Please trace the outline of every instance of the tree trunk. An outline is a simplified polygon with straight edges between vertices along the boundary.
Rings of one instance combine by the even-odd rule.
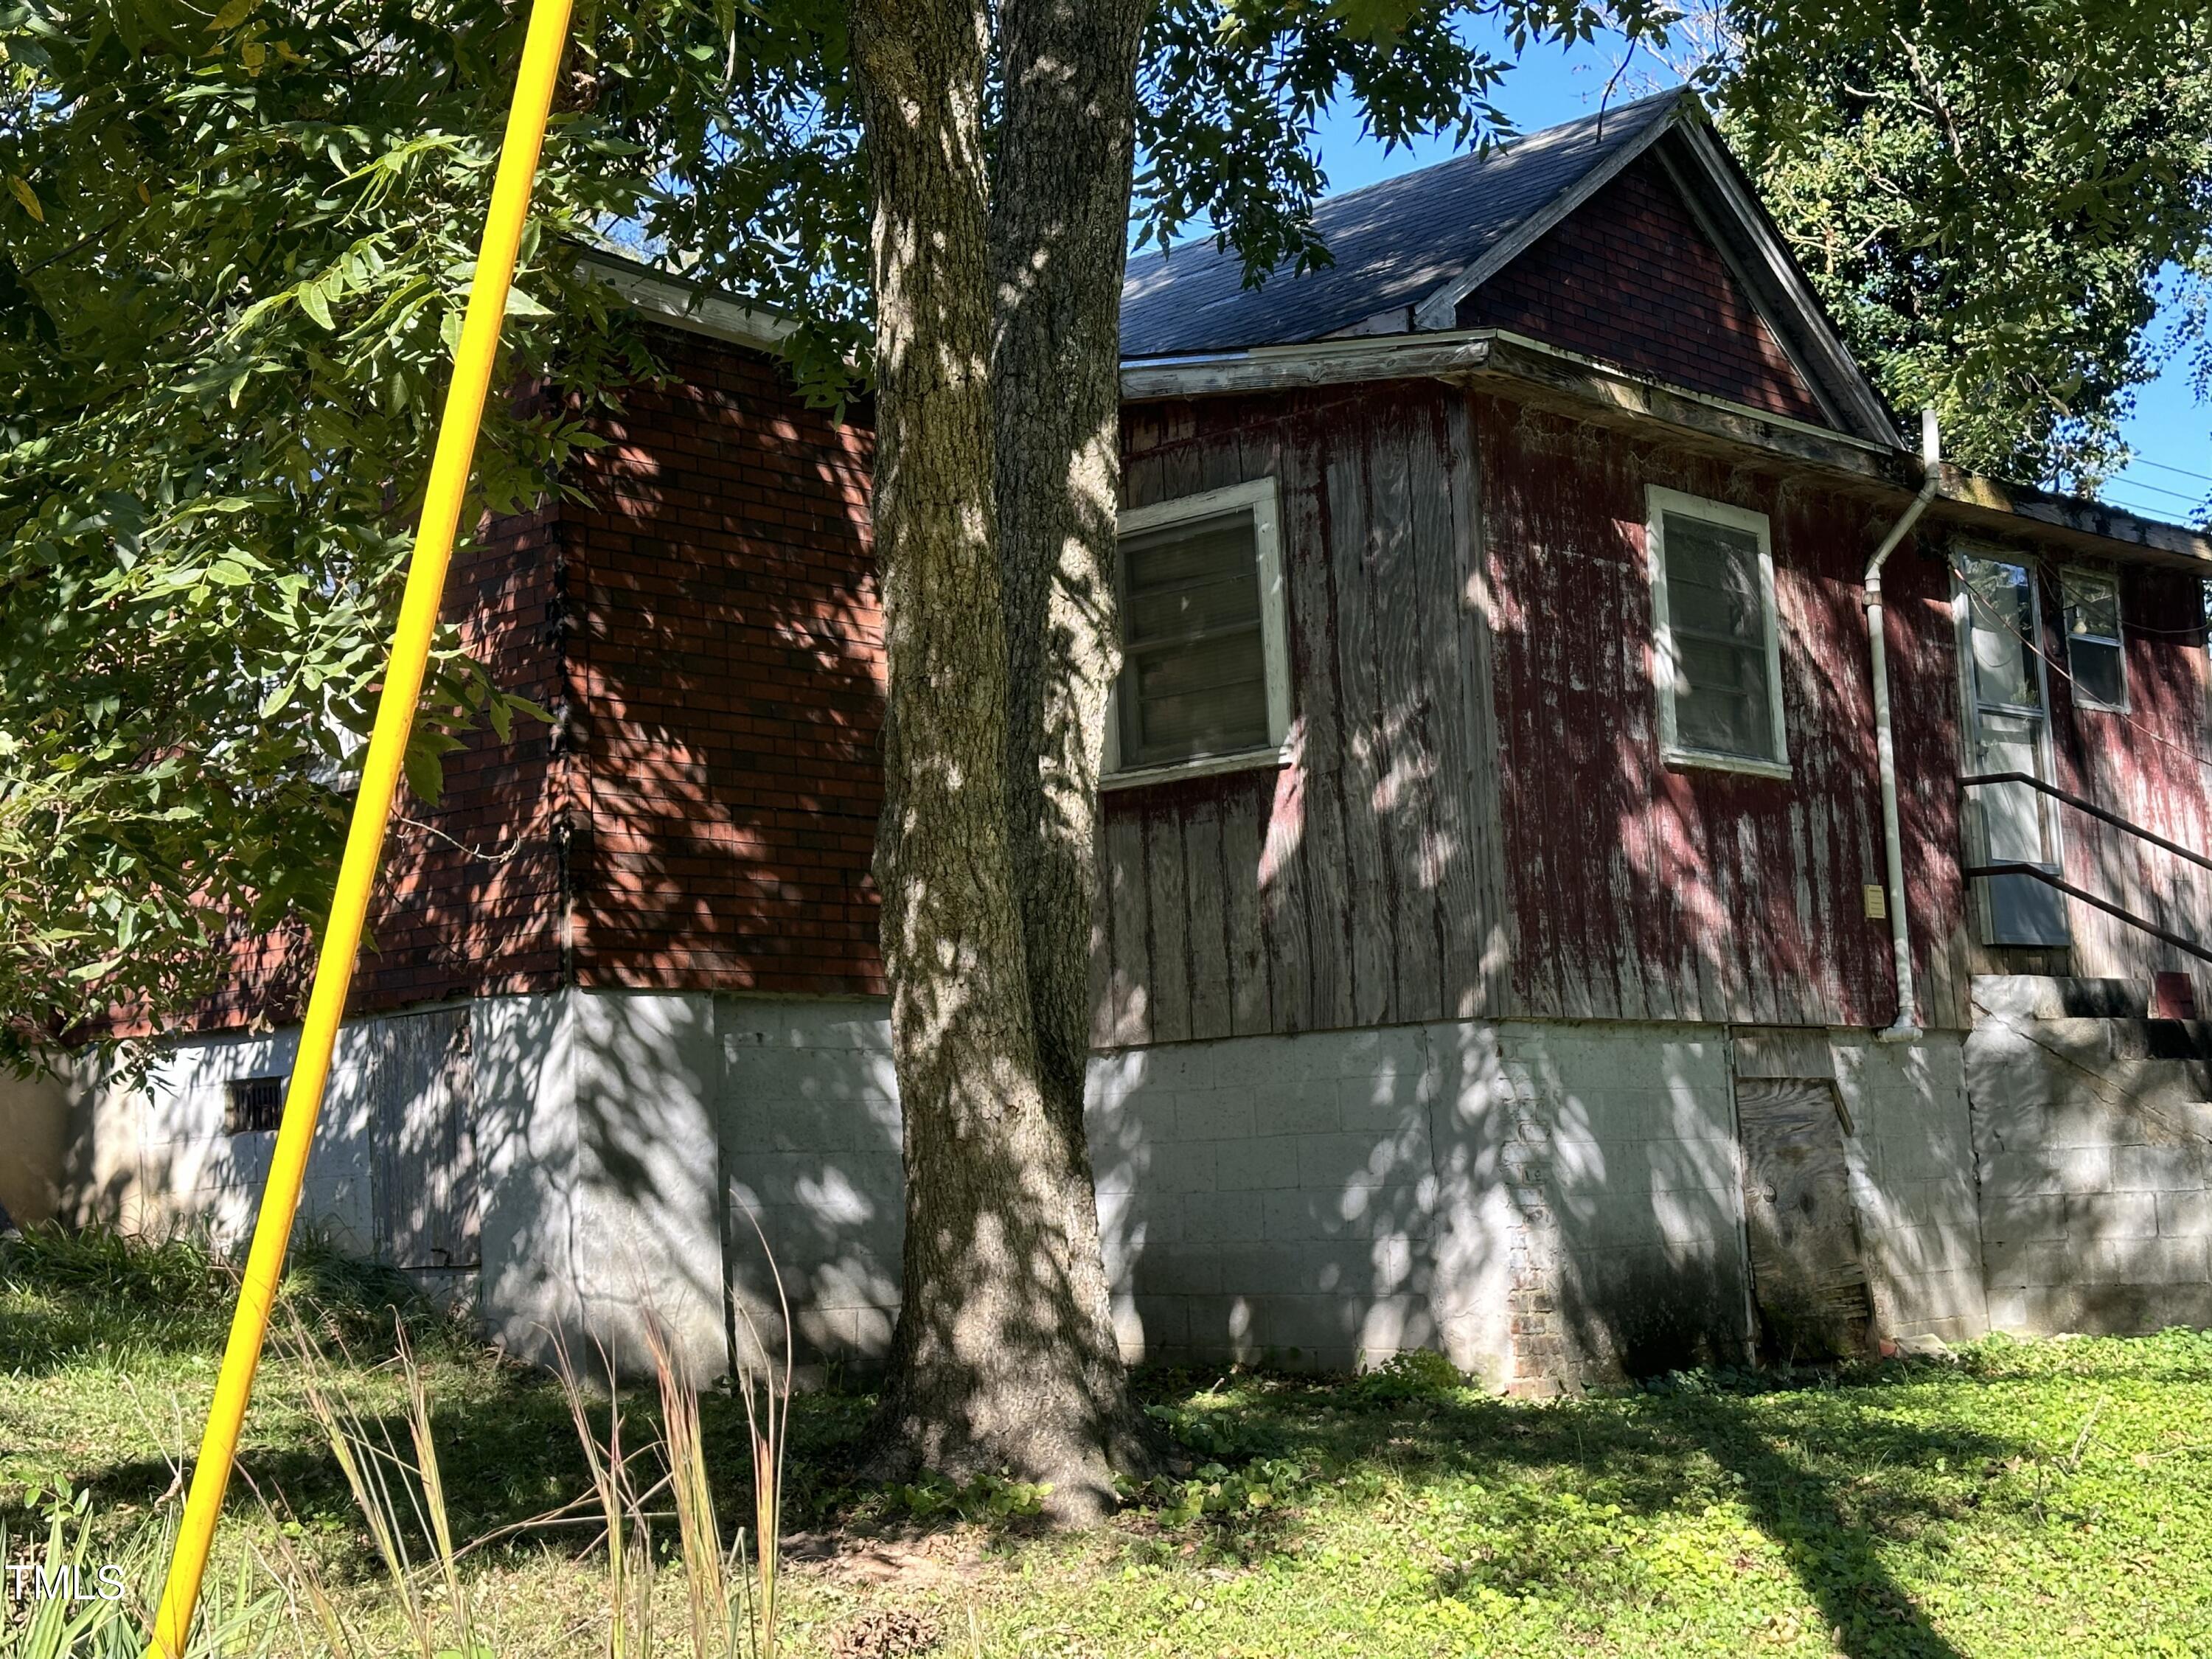
[[[876,860],[903,1127],[906,1211],[902,1304],[874,1431],[879,1474],[929,1467],[958,1478],[1003,1469],[1053,1487],[1048,1507],[1066,1520],[1095,1516],[1112,1498],[1106,1443],[1125,1411],[1103,1298],[1087,1159],[1077,1158],[1041,1085],[1018,898],[1008,845],[1008,670],[995,526],[984,108],[990,13],[983,0],[854,0],[852,44],[871,171],[878,390],[874,511],[888,663],[884,797]]]
[[[1143,0],[1003,0],[999,9],[1003,92],[989,228],[994,316],[991,380],[996,439],[996,498],[1011,691],[1007,767],[1009,843],[1021,913],[1039,1077],[1048,1119],[1061,1142],[1069,1229],[1091,1326],[1102,1337],[1091,1361],[1099,1393],[1125,1402],[1114,1425],[1113,1453],[1124,1467],[1143,1461],[1111,1322],[1084,1117],[1085,1080],[1091,1044],[1099,773],[1109,695],[1120,662],[1115,580],[1119,485],[1119,320],[1131,192],[1138,58],[1147,8]]]

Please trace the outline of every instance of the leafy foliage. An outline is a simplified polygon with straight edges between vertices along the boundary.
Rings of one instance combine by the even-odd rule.
[[[155,1018],[189,1005],[221,969],[225,927],[256,931],[321,908],[346,811],[346,758],[367,730],[526,15],[489,0],[228,0],[212,17],[181,0],[8,0],[0,6],[0,1045],[20,1060],[38,1036],[118,1003]],[[794,64],[816,76],[815,23],[797,5],[741,28],[732,1],[582,7],[504,337],[501,384],[479,449],[476,506],[499,514],[538,500],[580,445],[594,406],[654,365],[576,254],[605,226],[683,246],[749,222],[714,273],[776,294],[837,264],[851,198],[835,189],[850,149],[816,145],[795,120]],[[430,798],[459,728],[487,716],[503,735],[526,706],[493,687],[449,629],[441,636],[407,775]],[[835,362],[858,313],[823,301],[799,350],[808,362]],[[759,185],[763,146],[782,171]]]
[[[2156,374],[2159,343],[2148,334],[2163,267],[2203,263],[2212,245],[2212,17],[2203,4],[2153,8],[2081,0],[2014,6],[1896,0],[1840,9],[1819,0],[1752,0],[1727,9],[1737,32],[1721,89],[1726,134],[1751,163],[1764,196],[1861,359],[1899,408],[1937,407],[1951,457],[1981,471],[2077,487],[2092,486],[2123,457],[2118,429],[2133,388]]]
[[[1316,6],[1299,0],[1161,0],[1147,33],[1140,71],[1139,168],[1132,216],[1136,239],[1165,246],[1191,226],[1206,227],[1242,257],[1252,285],[1281,265],[1302,271],[1326,264],[1329,256],[1310,219],[1327,185],[1316,144],[1319,118],[1340,100],[1349,100],[1370,134],[1390,148],[1432,133],[1450,132],[1458,144],[1486,148],[1515,131],[1496,99],[1514,61],[1474,45],[1478,21],[1506,36],[1516,56],[1534,41],[1586,42],[1601,30],[1663,46],[1674,10],[1656,0],[1630,0],[1608,7],[1565,0],[1346,0]]]

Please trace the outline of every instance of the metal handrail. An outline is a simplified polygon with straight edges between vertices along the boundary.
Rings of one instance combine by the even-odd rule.
[[[2139,826],[2080,796],[2051,784],[2034,775],[2019,771],[1966,776],[1960,781],[1962,788],[2002,783],[2021,783],[2095,818],[2154,845],[2208,871],[2212,871],[2212,860]]]
[[[2005,875],[2025,875],[2124,922],[2200,960],[2212,963],[2212,950],[2069,882],[2045,866],[2024,861],[2008,860],[1964,867],[1962,872],[1967,878]],[[2021,784],[2208,871],[2212,871],[2212,860],[2146,830],[2090,801],[2028,773],[2008,772],[1962,777],[1961,789],[2004,783]]]
[[[2005,862],[1966,866],[1961,873],[1968,878],[2004,875],[2021,875],[2033,878],[2136,927],[2200,960],[2212,963],[2212,950],[2169,930],[2068,882],[2043,866],[2019,861]]]

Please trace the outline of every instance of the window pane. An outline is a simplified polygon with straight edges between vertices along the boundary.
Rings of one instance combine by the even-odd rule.
[[[2069,635],[2089,635],[2115,641],[2120,638],[2119,607],[2116,583],[2109,577],[2094,573],[2069,569],[2063,574],[2063,588]]]
[[[2045,861],[2044,811],[2040,794],[2022,783],[1983,786],[1972,792],[1980,804],[1990,861]],[[1979,770],[1986,774],[2018,773],[2032,776],[2041,775],[2040,719],[1984,714],[1979,718],[1978,748]]]
[[[2069,665],[2077,700],[2116,708],[2125,706],[2125,690],[2121,647],[2107,641],[2075,638],[2069,640]]]
[[[1965,561],[1963,574],[1969,601],[1976,695],[1981,702],[2040,708],[2039,682],[2027,643],[2033,636],[2033,602],[2026,567],[1972,556]]]
[[[2125,705],[2125,688],[2117,581],[2103,573],[2069,568],[2062,574],[2069,669],[2077,701],[2117,708]]]
[[[1676,629],[1763,644],[1765,623],[1759,575],[1757,537],[1749,532],[1669,514],[1665,520],[1664,537],[1670,626]]]
[[[1675,699],[1676,737],[1685,746],[1760,758],[1771,757],[1771,705],[1766,686],[1765,651],[1677,640],[1679,684]]]
[[[1778,750],[1772,726],[1767,644],[1767,621],[1759,578],[1758,537],[1748,532],[1668,513],[1662,522],[1668,621],[1673,641],[1676,739],[1685,746],[1754,758],[1773,758]]]
[[[1129,536],[1121,543],[1125,663],[1118,689],[1121,764],[1140,767],[1263,747],[1270,739],[1255,535],[1249,509]]]
[[[1249,511],[1132,536],[1121,544],[1124,603],[1124,641],[1129,645],[1190,637],[1224,625],[1257,628],[1260,607],[1254,532]]]

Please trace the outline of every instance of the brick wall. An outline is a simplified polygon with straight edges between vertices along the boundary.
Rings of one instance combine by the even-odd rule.
[[[444,611],[500,685],[528,697],[554,718],[517,720],[506,741],[484,726],[446,759],[446,790],[434,808],[403,789],[349,1009],[357,1015],[455,998],[594,985],[870,995],[883,990],[870,864],[878,799],[883,657],[866,513],[871,434],[803,407],[768,356],[659,330],[652,337],[670,378],[626,394],[622,412],[599,423],[608,447],[585,455],[567,482],[581,495],[491,525],[454,568]],[[297,1018],[313,963],[304,927],[236,942],[236,977],[190,1024],[208,1030]]]
[[[867,513],[871,434],[803,407],[768,358],[671,333],[654,337],[673,381],[632,394],[576,478],[590,505],[564,509],[562,538],[579,624],[568,660],[584,797],[574,860],[575,983],[849,995],[882,990],[871,861],[879,787],[883,653]]]
[[[1637,162],[1460,305],[1459,325],[1505,328],[1668,381],[1799,419],[1826,423],[1810,391],[1697,222],[1661,164],[1649,155]]]
[[[556,725],[523,717],[503,741],[484,724],[444,758],[444,790],[434,808],[402,785],[349,1008],[356,1015],[461,996],[543,990],[560,983],[562,744]],[[450,574],[441,614],[499,684],[555,714],[562,704],[560,509],[550,505],[487,525]],[[310,980],[313,957],[307,927],[295,925],[263,937],[240,937],[234,945],[234,977],[189,1024],[198,1030],[230,1029],[298,1018]]]

